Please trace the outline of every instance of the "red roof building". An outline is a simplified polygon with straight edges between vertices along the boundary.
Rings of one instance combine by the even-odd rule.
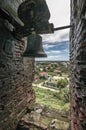
[[[48,75],[48,73],[46,72],[42,72],[39,74],[44,75]]]

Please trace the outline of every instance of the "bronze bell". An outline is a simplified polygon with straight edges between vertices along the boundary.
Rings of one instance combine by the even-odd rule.
[[[42,37],[40,35],[34,34],[32,34],[28,36],[27,43],[27,47],[25,51],[22,56],[25,57],[47,57],[47,56],[44,51],[42,45]]]

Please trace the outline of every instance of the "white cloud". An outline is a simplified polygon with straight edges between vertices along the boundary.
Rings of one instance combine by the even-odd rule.
[[[55,46],[55,44],[53,45],[48,44],[44,44],[43,47],[46,48],[51,48]]]
[[[50,21],[50,22],[54,23],[55,27],[56,27],[69,24],[70,22],[70,0],[46,0],[47,3],[51,14]]]
[[[45,48],[48,48],[49,45],[47,44],[43,44],[44,49]]]
[[[52,43],[58,41],[59,42],[64,41],[68,41],[69,39],[69,29],[66,30],[57,32],[53,33],[55,34],[50,34],[42,35],[41,34],[43,42],[48,42]]]
[[[39,61],[65,61],[69,60],[69,58],[65,56],[59,55],[55,56],[49,56],[46,58],[37,58],[34,60]]]
[[[55,56],[48,56],[48,59],[54,59],[54,60],[62,57],[60,56],[62,55],[59,55]]]
[[[64,51],[65,53],[69,53],[68,49],[65,49]]]
[[[52,55],[56,54],[60,54],[62,52],[60,50],[56,51],[52,50],[53,51],[47,51],[45,52],[49,55],[50,53]]]

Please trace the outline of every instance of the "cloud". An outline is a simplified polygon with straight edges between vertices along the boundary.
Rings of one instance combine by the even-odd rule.
[[[60,50],[56,51],[53,50],[49,52],[52,54],[60,54],[62,52]]]
[[[69,48],[69,42],[68,41],[65,41],[61,42],[56,42],[52,43],[48,42],[45,42],[43,46],[46,52],[47,51],[57,51],[61,50],[62,51],[66,49],[68,50]]]
[[[64,51],[65,53],[69,53],[69,49],[65,49]]]
[[[41,35],[42,37],[42,41],[44,42],[48,42],[53,43],[57,41],[59,42],[64,41],[70,40],[69,39],[69,29],[65,30],[67,31],[62,31],[56,32],[52,34],[47,34]]]
[[[65,41],[63,42],[58,42],[52,43],[48,44],[50,43],[45,43],[46,46],[47,44],[47,49],[46,47],[44,48],[45,52],[46,53],[48,57],[46,58],[42,58],[38,59],[38,58],[35,60],[42,61],[40,60],[47,61],[64,61],[69,60],[69,42]],[[49,47],[50,44],[50,49]],[[51,47],[52,45],[52,49]]]
[[[54,23],[55,27],[56,27],[69,24],[70,22],[70,0],[46,0],[47,3],[51,14],[50,21],[50,22]]]
[[[69,41],[69,29],[66,30],[60,34],[58,41]]]
[[[45,44],[45,45],[42,46],[46,49],[51,48],[52,48],[56,45]]]
[[[69,39],[69,32],[67,32],[65,33],[59,37],[62,39]]]
[[[45,51],[48,56],[52,56],[59,55],[63,52],[59,51],[56,51],[52,50],[53,51]]]
[[[59,55],[57,56],[49,56],[46,58],[37,58],[34,60],[39,61],[68,61],[70,59],[68,57]]]

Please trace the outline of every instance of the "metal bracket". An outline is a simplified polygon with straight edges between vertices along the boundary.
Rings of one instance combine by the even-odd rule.
[[[66,25],[68,26],[56,27],[58,28],[53,28],[53,31],[64,30],[62,29],[67,29],[72,27],[72,25]]]

